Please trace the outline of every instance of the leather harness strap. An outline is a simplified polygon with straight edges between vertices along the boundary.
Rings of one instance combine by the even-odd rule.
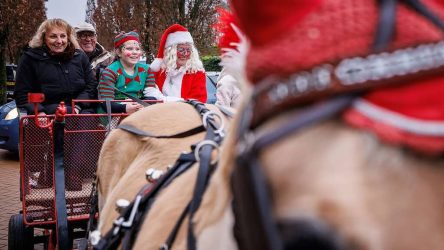
[[[115,91],[121,94],[138,103],[139,104],[140,104],[144,107],[150,106],[152,104],[145,102],[137,97],[135,96],[133,96],[127,93],[122,91],[115,87],[114,86],[114,91]]]
[[[377,33],[374,38],[373,47],[375,51],[381,51],[386,48],[387,44],[392,38],[394,34],[395,27],[396,5],[397,0],[381,0],[383,1],[378,1],[380,12],[379,16]]]
[[[217,135],[213,129],[209,129],[206,135],[204,140],[198,145],[202,145],[201,150],[196,149],[199,157],[199,166],[196,180],[192,198],[189,205],[188,235],[187,241],[188,249],[196,249],[196,240],[194,234],[194,216],[200,206],[202,199],[203,195],[205,191],[210,178],[216,166],[212,162],[211,157],[213,149],[218,147],[221,142],[223,137]],[[217,144],[212,144],[211,142],[215,142]]]
[[[197,134],[206,130],[203,125],[200,125],[191,129],[185,131],[170,135],[155,135],[149,132],[146,132],[139,129],[128,124],[119,124],[117,128],[131,133],[132,134],[142,137],[147,137],[160,139],[177,138],[183,138]]]

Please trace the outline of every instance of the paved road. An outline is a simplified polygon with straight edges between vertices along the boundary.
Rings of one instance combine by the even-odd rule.
[[[0,249],[7,249],[8,229],[8,224],[10,216],[14,214],[18,213],[21,208],[21,203],[19,199],[19,162],[17,157],[6,151],[0,150],[0,217]]]

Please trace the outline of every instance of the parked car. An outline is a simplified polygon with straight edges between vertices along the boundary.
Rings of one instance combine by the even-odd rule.
[[[19,132],[19,123],[18,110],[16,107],[15,101],[12,101],[5,104],[0,107],[0,149],[4,149],[18,154]]]
[[[217,80],[218,76],[219,78],[220,72],[216,72],[210,71],[211,72],[206,72],[206,78],[207,96],[207,103],[214,104],[216,101],[216,92],[217,86],[216,88]]]
[[[7,66],[6,64],[6,77],[7,77],[6,81],[7,101],[12,101],[13,99],[13,94],[14,92],[16,75],[17,65],[12,64],[8,64]]]

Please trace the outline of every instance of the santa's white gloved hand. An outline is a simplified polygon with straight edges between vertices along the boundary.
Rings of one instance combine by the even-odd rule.
[[[153,97],[157,99],[158,100],[163,100],[165,97],[160,90],[156,87],[146,87],[143,92],[145,97]]]
[[[184,101],[184,99],[179,97],[169,96],[165,96],[163,100],[165,102],[179,102]]]

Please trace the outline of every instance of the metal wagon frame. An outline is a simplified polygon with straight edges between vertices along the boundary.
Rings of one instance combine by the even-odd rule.
[[[9,223],[8,241],[9,249],[34,249],[34,245],[43,243],[44,249],[72,249],[76,239],[87,237],[87,224],[90,217],[92,195],[95,182],[94,174],[96,170],[99,153],[107,132],[116,127],[127,114],[66,114],[66,110],[53,115],[40,116],[30,115],[25,115],[20,118],[20,199],[22,203],[22,210],[17,214],[11,216]],[[36,105],[37,102],[42,101],[42,97],[30,97]],[[98,212],[93,216],[98,217]]]

